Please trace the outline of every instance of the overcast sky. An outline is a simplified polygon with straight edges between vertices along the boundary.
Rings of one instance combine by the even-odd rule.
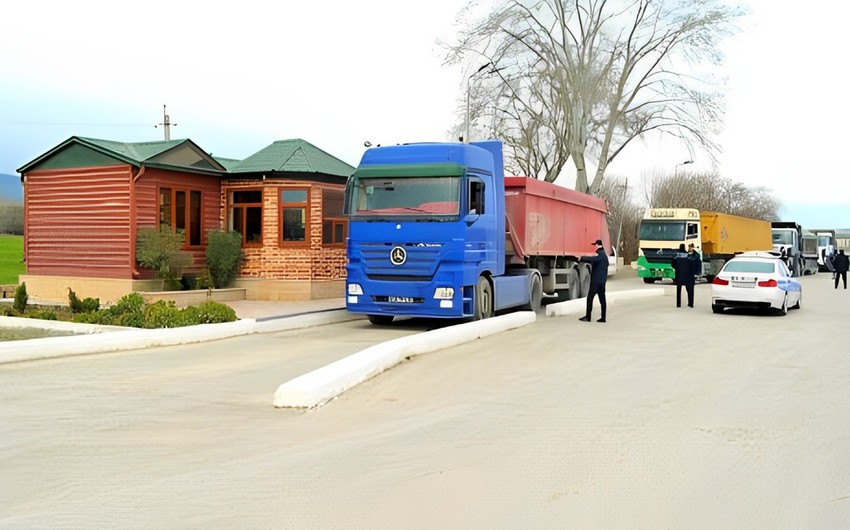
[[[434,0],[424,3],[378,0],[307,2],[273,2],[249,0],[228,3],[154,0],[132,5],[111,1],[51,2],[35,0],[5,5],[0,34],[0,173],[10,173],[73,135],[131,142],[163,139],[163,104],[174,124],[170,138],[189,138],[215,156],[243,158],[280,139],[301,138],[355,166],[368,139],[372,144],[446,140],[464,96],[466,75],[460,68],[444,68],[437,40],[456,34],[456,17],[467,0]],[[783,204],[782,217],[812,227],[850,228],[850,188],[845,177],[844,134],[850,115],[842,96],[847,5],[830,3],[828,8],[788,8],[788,4],[769,0],[747,0],[753,14],[742,21],[740,33],[726,42],[727,112],[719,174],[752,186],[768,186]],[[694,159],[693,169],[708,162],[680,146],[651,144],[626,154],[611,166],[610,173],[629,177],[630,187],[641,187],[642,175],[659,169],[670,171],[683,160]]]

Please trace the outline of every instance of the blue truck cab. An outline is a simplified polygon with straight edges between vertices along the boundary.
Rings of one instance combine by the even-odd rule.
[[[505,192],[501,141],[469,143],[422,143],[370,148],[365,152],[360,163],[346,183],[345,210],[348,218],[346,306],[349,311],[368,315],[373,324],[386,324],[398,316],[487,319],[501,309],[530,303],[529,272],[525,270],[505,274]]]

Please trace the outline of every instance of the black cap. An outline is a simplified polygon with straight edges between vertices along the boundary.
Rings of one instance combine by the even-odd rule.
[[[596,245],[602,246],[603,244],[602,240],[598,239],[593,243],[591,244]]]

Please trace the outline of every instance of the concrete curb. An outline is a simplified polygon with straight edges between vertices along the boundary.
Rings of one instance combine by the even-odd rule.
[[[527,311],[508,314],[488,319],[460,324],[396,339],[375,345],[308,373],[280,385],[274,396],[274,406],[278,408],[315,408],[335,398],[343,392],[413,356],[443,349],[511,329],[529,324],[536,320],[536,313]]]
[[[27,340],[0,342],[0,364],[81,355],[116,352],[157,347],[205,342],[249,334],[291,330],[364,318],[343,310],[332,310],[264,320],[244,319],[233,322],[201,325],[176,328],[152,329],[132,329],[110,326],[99,326],[51,321],[40,321],[11,317],[0,317],[0,326],[22,327],[26,324],[44,329],[70,330],[87,333],[83,335],[52,337]]]
[[[650,288],[619,291],[606,292],[606,302],[609,306],[620,301],[657,296],[664,296],[666,292],[665,288],[661,287]],[[560,316],[582,314],[586,311],[586,297],[572,300],[546,305],[546,316]],[[596,307],[598,311],[598,302],[595,301]]]

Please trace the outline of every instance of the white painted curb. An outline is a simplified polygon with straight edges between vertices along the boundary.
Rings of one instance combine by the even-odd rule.
[[[351,314],[343,310],[337,310],[264,320],[244,319],[232,322],[200,325],[174,328],[141,329],[50,321],[33,322],[34,319],[0,317],[0,326],[13,327],[23,327],[27,324],[44,329],[71,330],[88,333],[83,335],[52,337],[26,340],[0,342],[0,364],[88,354],[115,352],[183,344],[199,343],[255,333],[264,333],[304,328],[364,318],[362,315]]]
[[[617,291],[606,292],[606,303],[609,305],[620,301],[657,296],[665,296],[665,289],[662,287]],[[586,311],[586,297],[577,299],[546,305],[546,316],[558,316],[582,314]],[[598,309],[598,301],[594,299],[595,309]]]
[[[275,391],[274,406],[278,408],[311,408],[320,406],[360,383],[415,355],[436,351],[532,323],[536,320],[536,313],[528,311],[521,311],[483,320],[465,323],[396,339],[375,345],[284,383]]]

